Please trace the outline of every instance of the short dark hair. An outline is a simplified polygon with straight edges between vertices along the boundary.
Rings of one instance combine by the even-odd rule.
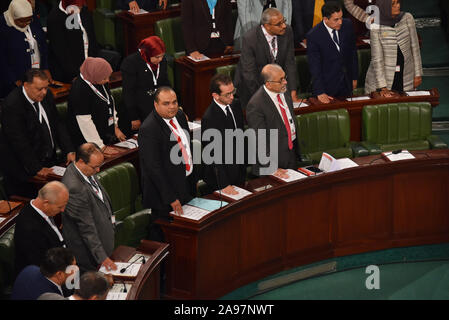
[[[342,9],[341,5],[339,2],[335,1],[327,1],[323,6],[321,10],[323,18],[325,17],[329,19],[332,15],[334,13],[340,12]]]
[[[210,92],[213,93],[221,94],[221,91],[220,86],[223,85],[227,85],[232,83],[232,80],[230,76],[226,74],[216,73],[212,78],[210,84]]]
[[[101,152],[101,150],[97,144],[92,142],[82,144],[77,148],[75,156],[75,161],[83,160],[86,164],[89,163],[91,155],[96,152]]]
[[[68,266],[72,265],[75,259],[74,255],[69,249],[62,247],[55,247],[57,248],[52,248],[48,250],[45,254],[44,258],[41,263],[40,268],[40,272],[47,278],[51,277],[59,271],[65,272]]]
[[[158,88],[155,93],[154,97],[154,101],[159,102],[159,96],[161,92],[166,92],[168,91],[175,92],[174,89],[168,86],[162,86]]]
[[[24,73],[22,80],[22,82],[32,83],[33,82],[35,77],[37,77],[43,80],[49,80],[47,75],[44,71],[40,69],[33,68],[28,70]]]
[[[108,281],[102,273],[93,271],[88,271],[83,274],[80,278],[80,282],[79,289],[75,290],[75,294],[79,296],[84,299],[88,299],[95,295],[99,297],[103,297],[109,290],[110,286]]]

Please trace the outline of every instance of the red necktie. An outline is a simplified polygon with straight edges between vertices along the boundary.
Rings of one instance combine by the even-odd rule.
[[[188,172],[190,171],[190,167],[189,158],[186,150],[183,144],[179,135],[178,136],[174,130],[172,130],[173,133],[177,139],[178,145],[180,146],[182,153],[183,158],[186,166],[186,171]],[[176,130],[177,130],[177,128],[172,119],[169,122],[172,127]]]
[[[287,115],[285,109],[284,109],[282,100],[279,93],[278,95],[277,93],[277,98],[280,105],[280,108],[283,120],[287,131],[288,137],[288,146],[291,151],[293,147],[293,146],[291,134],[291,130]]]

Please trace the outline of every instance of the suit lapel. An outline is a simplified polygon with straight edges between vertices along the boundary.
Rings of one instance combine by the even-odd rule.
[[[322,34],[323,39],[326,39],[327,45],[331,48],[338,54],[340,54],[340,52],[337,48],[337,46],[331,37],[325,25],[324,26],[324,21],[321,22],[320,30]],[[340,45],[340,51],[342,47],[342,45],[341,32],[339,32],[338,37],[339,35]]]
[[[257,40],[258,43],[261,43],[264,49],[263,49],[265,53],[267,63],[271,63],[272,58],[271,57],[271,52],[270,47],[264,34],[261,26],[258,26],[256,30]]]
[[[283,120],[277,108],[277,107],[271,98],[268,94],[263,87],[261,87],[263,94],[264,99],[268,101],[273,113],[273,119],[276,119],[277,124],[277,128],[285,128],[285,125]]]

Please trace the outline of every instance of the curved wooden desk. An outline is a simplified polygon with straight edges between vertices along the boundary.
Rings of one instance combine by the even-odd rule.
[[[449,241],[449,149],[412,152],[417,159],[394,162],[387,162],[378,155],[354,159],[360,166],[336,172],[324,174],[287,184],[272,182],[273,188],[252,195],[211,213],[198,222],[176,217],[170,222],[159,220],[171,249],[167,273],[167,298],[215,299],[239,287],[283,270],[329,258],[389,248],[437,243]]]

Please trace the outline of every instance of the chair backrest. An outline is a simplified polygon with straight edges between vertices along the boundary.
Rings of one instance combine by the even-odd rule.
[[[416,102],[412,103],[400,103],[364,106],[362,113],[362,140],[378,144],[388,144],[420,140],[425,140],[427,136],[431,134],[432,111],[430,103],[426,102]]]
[[[181,17],[174,17],[160,20],[155,23],[155,34],[163,40],[165,44],[166,48],[166,53],[176,58],[177,58],[185,54],[185,49],[181,21]]]
[[[371,58],[371,49],[359,49],[358,51],[357,49],[358,61],[358,68],[359,74],[357,87],[360,88],[364,88],[366,75],[368,69],[370,64]]]
[[[136,203],[140,201],[141,197],[141,194],[138,180],[136,170],[132,164],[127,162],[125,162],[101,171],[97,175],[99,181],[106,190],[111,199],[112,204],[112,208],[117,220],[121,221],[131,214],[135,212],[137,207]]]
[[[295,59],[297,70],[297,85],[299,93],[299,94],[304,95],[308,95],[312,92],[311,75],[309,70],[308,61],[307,55],[298,55],[294,57],[296,58]]]
[[[348,144],[350,137],[350,121],[348,113],[346,109],[339,109],[337,110],[333,110],[317,112],[299,115],[297,117],[298,128],[297,137],[301,153],[306,154],[338,148],[344,147],[347,142]]]
[[[221,66],[216,68],[216,73],[224,74],[230,76],[231,79],[234,79],[235,72],[236,68],[236,64],[232,64],[232,65]]]

